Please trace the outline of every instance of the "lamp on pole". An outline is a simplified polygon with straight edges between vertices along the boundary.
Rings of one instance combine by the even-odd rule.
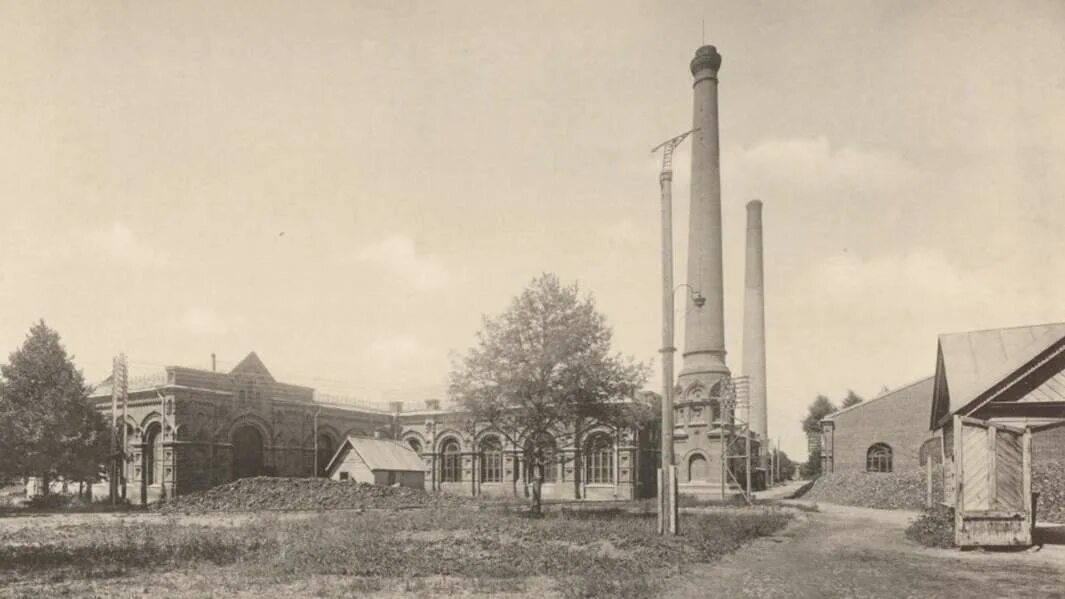
[[[654,154],[659,148],[663,149],[663,161],[659,179],[661,194],[662,265],[663,288],[662,353],[663,382],[661,449],[661,467],[659,471],[657,500],[658,506],[658,529],[661,534],[677,534],[676,474],[673,450],[673,392],[674,342],[674,293],[678,287],[687,286],[692,293],[695,306],[700,307],[706,302],[700,293],[686,284],[673,288],[673,258],[671,189],[673,152],[680,143],[695,130],[694,129],[665,141],[651,150]]]

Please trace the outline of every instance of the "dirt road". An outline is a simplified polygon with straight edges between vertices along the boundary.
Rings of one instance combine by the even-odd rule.
[[[670,597],[752,597],[765,598],[846,597],[850,598],[949,597],[983,598],[1016,597],[1065,597],[1065,547],[1057,546],[1029,552],[967,552],[929,549],[917,545],[903,537],[907,519],[894,512],[833,506],[826,513],[804,513],[780,535],[759,540],[716,563],[703,566],[677,580],[663,595]]]

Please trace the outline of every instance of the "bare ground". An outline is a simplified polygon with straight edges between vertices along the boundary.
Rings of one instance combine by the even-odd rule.
[[[779,535],[758,540],[712,564],[698,566],[674,580],[663,596],[701,598],[710,596],[775,598],[832,597],[866,598],[931,597],[999,598],[1004,597],[1065,597],[1065,547],[1049,545],[1038,551],[1002,552],[967,552],[924,548],[903,537],[908,513],[826,505],[828,512],[803,514]]]

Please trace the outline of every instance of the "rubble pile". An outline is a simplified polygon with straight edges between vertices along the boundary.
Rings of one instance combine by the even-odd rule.
[[[1034,461],[1032,472],[1032,487],[1033,493],[1039,493],[1036,515],[1037,520],[1058,523],[1065,523],[1065,459],[1055,461]]]
[[[274,510],[308,510],[386,508],[436,507],[454,506],[470,503],[471,499],[397,486],[388,487],[359,482],[335,481],[329,479],[256,477],[241,479],[203,491],[178,496],[157,508],[164,512],[241,511]]]
[[[831,503],[883,509],[924,509],[926,499],[926,475],[924,471],[917,470],[906,472],[878,473],[859,472],[851,473],[833,473],[825,474],[818,478],[807,492],[802,495],[802,499]],[[942,493],[941,477],[936,477],[933,482],[934,494],[939,497]]]

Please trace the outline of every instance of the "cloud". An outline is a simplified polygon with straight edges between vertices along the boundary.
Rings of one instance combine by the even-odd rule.
[[[625,243],[633,241],[640,237],[638,229],[631,220],[627,219],[613,222],[605,226],[605,233],[608,239],[616,243]]]
[[[404,235],[394,234],[378,242],[365,247],[357,253],[356,260],[389,272],[414,289],[423,291],[439,288],[449,281],[449,274],[441,259],[434,255],[419,254],[414,240]]]
[[[148,243],[132,229],[121,221],[115,221],[110,227],[91,231],[86,235],[87,246],[91,249],[110,259],[132,266],[148,268],[166,265],[170,260],[169,255]]]
[[[240,316],[232,317],[227,317],[208,307],[196,306],[189,306],[182,314],[178,320],[180,326],[187,331],[195,334],[208,335],[215,335],[228,333],[244,322],[244,318]]]
[[[406,370],[423,368],[428,364],[439,367],[442,360],[442,354],[425,345],[420,339],[413,335],[391,335],[374,339],[365,350],[367,360],[374,365],[378,371],[385,371],[391,374],[400,375]]]
[[[737,166],[741,174],[752,175],[764,180],[769,184],[782,183],[807,189],[824,190],[843,187],[848,188],[858,187],[880,189],[897,187],[911,184],[920,177],[920,170],[900,157],[855,147],[835,147],[827,137],[770,139],[751,146],[739,155]]]

